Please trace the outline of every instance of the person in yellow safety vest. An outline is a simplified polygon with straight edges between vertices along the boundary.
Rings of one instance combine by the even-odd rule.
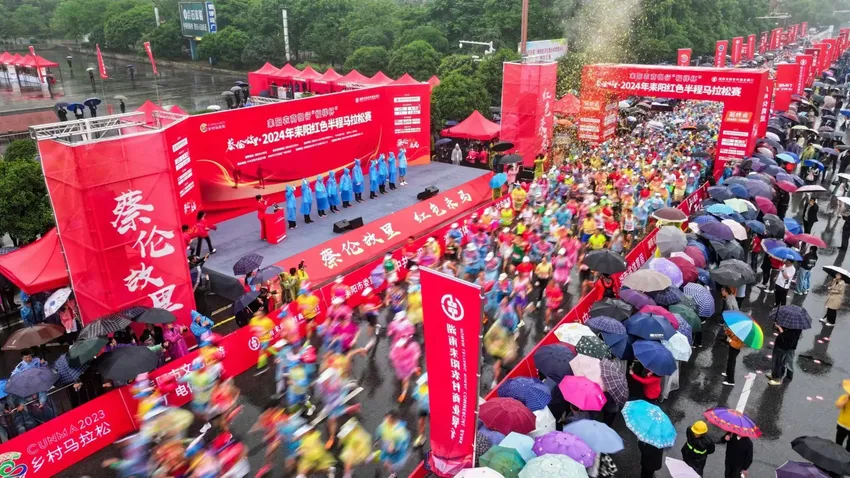
[[[715,445],[711,438],[707,436],[708,428],[704,421],[698,421],[686,430],[687,440],[681,450],[683,461],[697,472],[702,477],[708,455],[713,454],[715,450]]]
[[[272,338],[275,323],[268,316],[262,315],[256,315],[250,319],[249,325],[251,329],[253,337],[257,338],[259,342],[259,353],[257,361],[257,375],[265,372],[268,368],[268,346]]]
[[[513,208],[515,213],[519,213],[525,205],[527,193],[519,184],[515,184],[511,193],[513,204]]]
[[[509,207],[504,207],[500,212],[500,225],[504,227],[505,226],[509,226],[513,223],[514,215],[513,210]]]

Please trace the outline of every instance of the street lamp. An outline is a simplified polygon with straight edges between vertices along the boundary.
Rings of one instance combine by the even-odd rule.
[[[462,49],[464,44],[477,45],[485,46],[489,47],[485,52],[485,54],[491,54],[495,52],[494,46],[492,41],[488,42],[484,42],[472,41],[461,40],[459,43],[459,48]]]

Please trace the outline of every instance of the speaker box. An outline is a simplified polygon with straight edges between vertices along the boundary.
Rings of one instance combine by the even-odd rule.
[[[426,200],[434,196],[439,193],[439,189],[434,186],[429,186],[424,190],[417,195],[417,199],[422,200]]]
[[[351,225],[348,220],[343,220],[336,222],[333,226],[333,232],[338,234],[346,232],[351,229]],[[362,220],[361,223],[362,226]]]
[[[358,228],[363,227],[363,221],[362,217],[357,217],[348,221],[349,223],[349,230],[353,230]]]

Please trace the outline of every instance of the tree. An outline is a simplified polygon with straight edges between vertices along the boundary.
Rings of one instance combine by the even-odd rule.
[[[348,47],[352,52],[361,47],[382,47],[388,50],[392,47],[391,31],[379,28],[365,28],[354,31],[348,36],[347,41]]]
[[[149,32],[143,37],[143,41],[149,41],[153,52],[156,57],[177,59],[183,57],[183,49],[186,44],[186,39],[182,36],[180,24],[175,20],[170,20]]]
[[[519,53],[512,50],[506,49],[501,49],[490,55],[485,56],[483,60],[479,63],[476,75],[481,81],[490,96],[496,104],[501,104],[501,96],[503,76],[503,62],[516,61],[520,59]]]
[[[219,0],[215,2],[216,10],[216,20],[218,28],[221,29],[231,26],[246,32],[252,32],[254,27],[253,19],[249,13],[257,2],[254,0]],[[282,29],[282,20],[281,13],[279,10],[274,16],[271,11],[266,14],[273,17],[280,21]]]
[[[417,40],[422,40],[428,43],[438,52],[445,54],[449,52],[449,42],[439,29],[432,26],[420,26],[403,32],[396,41],[396,47],[401,47]]]
[[[227,27],[217,32],[205,36],[200,43],[199,48],[199,56],[203,58],[213,57],[220,61],[228,63],[235,66],[241,65],[242,54],[250,39],[247,34],[233,27]]]
[[[41,166],[38,162],[32,159],[19,159],[0,161],[0,231],[8,233],[16,244],[22,244],[32,241],[38,236],[48,231],[54,224],[52,211],[48,197]]]
[[[241,57],[241,62],[246,68],[253,69],[261,67],[266,62],[270,62],[277,65],[283,63],[284,57],[281,53],[281,49],[277,43],[279,38],[260,35],[251,38],[244,48]]]
[[[459,121],[464,119],[477,109],[484,116],[489,116],[490,98],[485,87],[476,76],[468,77],[457,73],[453,73],[441,79],[441,83],[434,90],[432,94],[431,115],[432,129],[435,133],[444,127],[446,121],[451,119]]]
[[[22,159],[33,160],[37,154],[37,148],[34,141],[30,140],[16,140],[11,142],[3,156],[4,161],[13,161]]]
[[[64,0],[57,7],[51,21],[51,28],[55,34],[62,35],[77,40],[90,33],[98,25],[102,25],[105,21],[105,14],[110,0]]]
[[[425,81],[436,73],[440,63],[441,55],[428,43],[422,40],[416,40],[400,48],[393,53],[388,66],[389,74],[394,77],[399,77],[406,73],[421,81]]]
[[[140,45],[143,36],[155,28],[153,7],[149,5],[140,5],[117,15],[113,16],[107,20],[104,29],[106,43],[110,48],[123,51],[135,51]]]
[[[350,32],[346,20],[353,7],[354,0],[314,0],[311,4],[311,16],[312,20],[307,27],[304,37],[304,48],[314,53],[321,62],[336,65],[337,61],[343,62],[347,55],[348,51],[346,40]]]
[[[471,76],[477,71],[477,64],[471,55],[457,54],[453,54],[447,56],[442,59],[437,71],[437,76],[441,78],[447,76],[453,72],[457,72],[465,76]]]
[[[378,72],[386,69],[389,62],[389,53],[382,47],[361,47],[354,51],[347,59],[344,65],[344,69],[348,71],[355,70],[366,76],[372,76]]]
[[[40,36],[43,33],[47,33],[48,29],[46,20],[37,7],[26,3],[17,7],[11,17],[12,24],[17,26],[16,36],[28,37],[31,38]]]

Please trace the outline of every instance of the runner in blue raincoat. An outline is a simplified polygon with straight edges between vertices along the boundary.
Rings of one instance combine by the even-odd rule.
[[[389,154],[389,162],[388,166],[389,170],[389,184],[390,190],[396,190],[396,183],[398,180],[398,172],[395,154],[391,152]]]
[[[377,194],[379,182],[379,177],[378,173],[377,160],[372,160],[369,167],[370,189],[370,199],[373,199],[377,197]]]
[[[340,202],[339,192],[334,172],[330,171],[328,174],[328,180],[326,186],[328,201],[330,207],[330,211],[334,213],[338,212],[338,206]]]
[[[318,175],[316,179],[315,186],[316,204],[319,218],[323,218],[327,216],[327,212],[326,211],[329,207],[329,203],[326,190],[324,184],[324,180],[322,175]]]
[[[306,179],[302,179],[301,192],[302,196],[300,209],[301,213],[304,217],[304,222],[308,224],[313,222],[310,216],[312,207],[313,193]]]
[[[359,159],[355,159],[353,169],[353,177],[352,175],[353,183],[353,190],[356,202],[363,202],[362,196],[365,186],[364,181],[364,177],[362,171],[362,167]]]
[[[347,208],[351,207],[350,203],[352,199],[353,195],[352,190],[352,180],[350,174],[350,170],[347,168],[343,168],[343,173],[340,179],[340,188],[342,204],[343,208]]]
[[[407,169],[407,165],[406,152],[404,148],[399,150],[398,161],[398,167],[400,179],[400,185],[407,185],[406,178],[405,180]]]
[[[385,157],[382,153],[379,157],[377,167],[377,177],[379,188],[380,194],[386,194],[386,187],[385,187],[388,176],[388,169]]]
[[[288,228],[293,229],[297,227],[296,222],[296,210],[297,212],[296,203],[295,192],[291,185],[286,187],[285,196],[286,206],[285,215],[288,222]]]

